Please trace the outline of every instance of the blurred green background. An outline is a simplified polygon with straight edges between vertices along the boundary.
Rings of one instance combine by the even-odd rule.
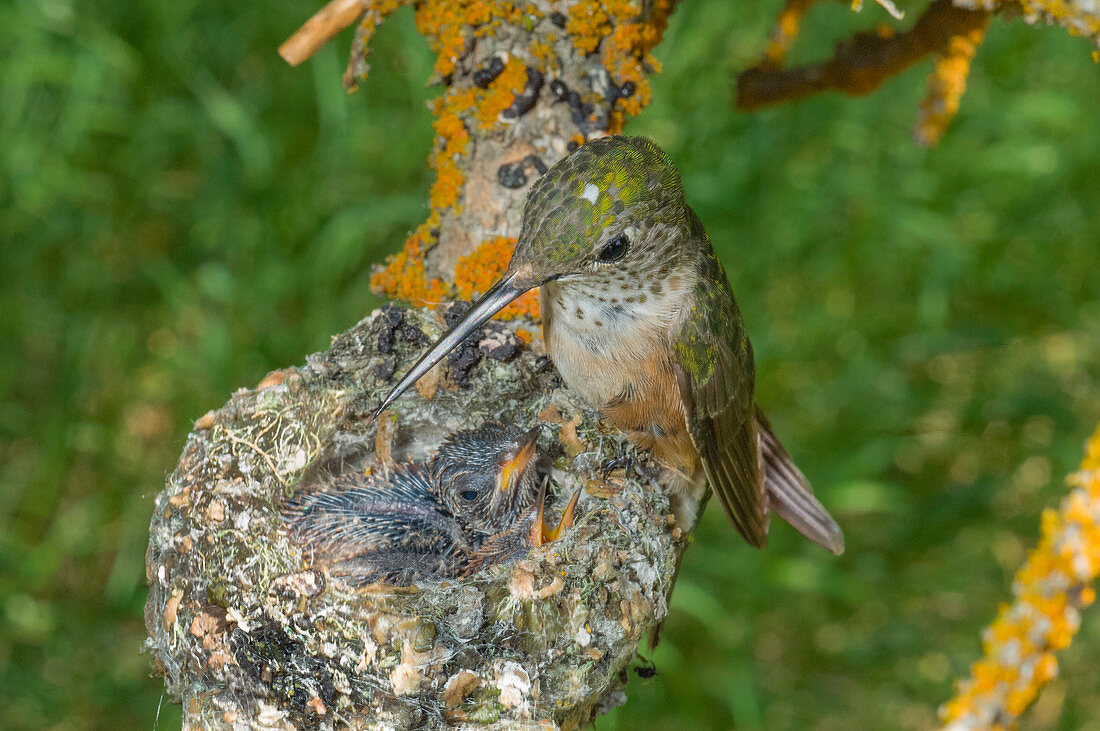
[[[691,0],[680,7],[658,52],[666,71],[654,80],[655,102],[628,130],[653,136],[680,163],[690,199],[721,250],[757,348],[760,402],[847,532],[848,552],[836,560],[777,525],[767,552],[748,550],[712,508],[688,554],[655,662],[659,676],[629,682],[630,703],[597,723],[600,729],[924,729],[979,650],[980,629],[1009,595],[1010,577],[1036,539],[1039,510],[1056,503],[1100,414],[1100,75],[1086,43],[1059,30],[995,20],[976,62],[961,112],[938,150],[917,149],[909,140],[929,64],[899,76],[866,100],[828,95],[747,117],[730,109],[732,73],[756,59],[778,4]],[[299,363],[379,303],[368,291],[369,270],[426,215],[430,55],[406,8],[385,24],[374,41],[373,73],[356,97],[340,89],[347,35],[298,70],[285,67],[273,50],[316,6],[290,2],[8,0],[0,8],[0,707],[8,728],[173,728],[180,720],[142,653],[143,558],[153,497],[172,468],[192,420],[276,367]],[[1092,663],[1100,641],[1100,611],[1093,611],[1026,725],[1030,728],[1100,728],[1100,677]],[[838,3],[814,8],[795,60],[818,59],[851,30],[888,19],[873,5],[857,16]]]

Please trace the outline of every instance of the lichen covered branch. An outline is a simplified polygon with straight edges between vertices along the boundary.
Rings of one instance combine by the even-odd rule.
[[[938,143],[947,126],[957,113],[966,85],[971,63],[985,35],[987,23],[970,27],[950,37],[944,50],[936,54],[936,60],[928,82],[928,92],[921,104],[921,113],[914,134],[916,141],[924,146],[934,146]]]
[[[1020,16],[1026,22],[1033,25],[1041,21],[1049,25],[1059,25],[1067,29],[1070,34],[1088,39],[1094,44],[1100,45],[1100,5],[1090,0],[956,0],[959,6],[986,10],[991,12],[1004,11],[1013,16]]]
[[[903,71],[931,53],[947,53],[952,39],[985,27],[988,20],[988,12],[958,8],[948,0],[934,0],[924,11],[912,29],[905,33],[895,34],[889,31],[860,33],[837,47],[832,58],[822,63],[787,69],[755,67],[740,74],[737,83],[737,105],[741,110],[751,111],[829,90],[840,91],[850,95],[866,95],[875,90],[882,82]]]
[[[1069,646],[1081,625],[1080,612],[1094,602],[1096,594],[1092,585],[1100,571],[1100,427],[1088,442],[1081,468],[1068,479],[1072,488],[1057,510],[1049,508],[1042,516],[1040,541],[1016,575],[1013,584],[1014,603],[1004,606],[983,634],[984,657],[972,665],[969,678],[956,683],[956,696],[940,708],[940,717],[948,729],[1012,728],[1045,686],[1057,676],[1058,664],[1055,654]]]
[[[373,273],[372,286],[376,292],[419,305],[431,305],[484,292],[508,260],[518,232],[526,186],[571,149],[591,138],[621,132],[627,116],[637,114],[650,100],[648,76],[660,67],[650,52],[660,39],[677,0],[572,0],[553,5],[476,0],[415,2],[416,25],[438,55],[432,80],[443,86],[443,94],[431,103],[436,140],[428,161],[436,176],[430,192],[430,215],[409,235],[400,252]],[[376,25],[408,0],[375,0],[363,3],[363,17],[357,30],[345,82],[350,88],[367,73],[368,43]],[[538,294],[532,292],[506,309],[504,317],[538,317]],[[298,32],[320,41],[330,35],[303,30]]]
[[[851,95],[868,95],[887,79],[893,77],[929,55],[936,58],[914,137],[919,144],[935,146],[958,109],[973,59],[982,41],[991,15],[1002,11],[1011,16],[1022,15],[1029,24],[1041,20],[1062,25],[1075,35],[1085,36],[1100,45],[1100,6],[1086,0],[933,0],[923,11],[912,30],[899,34],[884,25],[872,32],[861,32],[838,45],[832,58],[824,62],[784,69],[787,55],[814,0],[788,0],[777,19],[770,41],[757,64],[738,75],[736,90],[736,107],[749,112],[827,91],[838,91]],[[879,3],[898,20],[902,16],[888,0]],[[852,4],[857,11],[862,3],[857,0]]]

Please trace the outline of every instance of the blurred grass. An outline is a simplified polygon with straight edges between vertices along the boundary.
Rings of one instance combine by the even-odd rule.
[[[865,100],[826,96],[747,117],[730,111],[732,71],[756,59],[775,7],[701,0],[682,5],[659,52],[666,71],[655,80],[655,103],[629,130],[651,135],[681,163],[689,196],[722,253],[758,351],[759,399],[848,533],[848,553],[833,560],[776,525],[768,552],[746,549],[712,509],[687,557],[656,660],[657,678],[630,682],[631,703],[600,721],[597,728],[873,729],[929,727],[951,681],[978,655],[980,630],[1007,595],[1010,577],[1037,535],[1038,512],[1055,501],[1100,413],[1100,91],[1100,75],[1084,43],[1058,30],[996,20],[975,65],[961,113],[938,150],[916,149],[909,139],[928,66],[912,70]],[[150,507],[193,419],[274,368],[301,361],[378,304],[366,289],[369,265],[396,248],[426,211],[430,55],[403,10],[376,36],[372,76],[357,97],[345,98],[339,86],[346,38],[298,70],[284,67],[273,49],[313,8],[297,3],[240,4],[13,0],[0,7],[0,233],[4,287],[0,287],[0,652],[0,696],[6,727],[140,728],[180,723],[142,653],[143,558]],[[1096,729],[1100,715],[1100,678],[1090,670],[1100,626],[1094,611],[1029,721],[1031,728]],[[856,17],[839,5],[815,7],[798,55],[817,58],[851,29],[885,19],[875,7]]]

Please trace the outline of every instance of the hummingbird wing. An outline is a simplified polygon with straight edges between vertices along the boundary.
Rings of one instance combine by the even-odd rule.
[[[836,555],[844,552],[844,539],[842,531],[823,505],[814,497],[811,485],[793,461],[775,434],[767,418],[757,404],[755,416],[761,437],[761,445],[765,466],[768,507],[810,540]]]
[[[522,557],[531,549],[532,545],[527,539],[527,535],[530,531],[530,521],[520,521],[517,525],[488,538],[476,549],[470,552],[466,559],[466,563],[459,575],[463,577],[468,577],[490,566]]]
[[[711,250],[706,257],[707,266],[696,289],[693,306],[672,337],[673,363],[692,441],[699,455],[708,480],[732,524],[751,545],[761,547],[766,544],[768,525],[763,461],[753,399],[754,370],[751,347],[724,271]]]

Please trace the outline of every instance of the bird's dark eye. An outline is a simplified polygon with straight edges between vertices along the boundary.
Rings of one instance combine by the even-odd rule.
[[[616,261],[622,258],[625,254],[629,245],[629,239],[625,234],[621,234],[603,247],[598,256],[599,261],[607,263]]]
[[[465,490],[460,493],[461,498],[466,501],[474,501],[477,497],[477,492],[474,490]]]

